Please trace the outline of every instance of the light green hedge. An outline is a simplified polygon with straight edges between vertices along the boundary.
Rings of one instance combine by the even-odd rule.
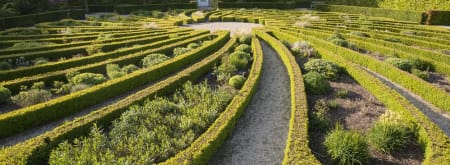
[[[300,68],[296,62],[295,58],[285,46],[280,42],[262,30],[255,30],[255,34],[259,37],[268,42],[271,47],[278,53],[284,64],[288,72],[290,80],[291,98],[291,118],[290,120],[288,137],[287,139],[283,164],[320,164],[318,160],[314,156],[311,151],[309,147],[308,128],[308,108],[306,95],[302,75]]]

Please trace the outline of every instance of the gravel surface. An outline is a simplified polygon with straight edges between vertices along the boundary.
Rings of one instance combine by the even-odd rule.
[[[285,144],[289,128],[290,110],[290,97],[289,78],[286,69],[276,53],[267,43],[262,42],[262,46],[264,54],[263,70],[257,91],[247,109],[237,123],[234,132],[228,138],[209,163],[215,165],[230,164],[234,165],[239,164],[247,165],[251,164],[264,165],[281,164],[284,154]]]
[[[420,110],[433,122],[439,127],[440,127],[446,135],[450,137],[450,115],[443,112],[438,108],[424,100],[419,96],[411,92],[403,87],[380,75],[374,72],[367,69],[365,69],[374,76],[381,80],[384,83],[399,93],[415,106]]]
[[[236,32],[251,33],[252,28],[263,27],[263,25],[251,23],[246,23],[226,22],[213,22],[211,23],[207,23],[191,24],[183,26],[183,27],[187,27],[195,29],[204,30],[211,30],[211,32],[212,32],[220,30],[227,30],[231,31],[231,35],[234,35]]]

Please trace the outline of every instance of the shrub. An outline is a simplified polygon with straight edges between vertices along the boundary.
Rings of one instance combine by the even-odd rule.
[[[402,41],[396,38],[391,38],[393,37],[390,38],[386,38],[383,40],[390,42],[396,43],[400,43]]]
[[[47,101],[51,99],[52,95],[49,91],[44,90],[40,89],[33,89],[26,91],[22,91],[17,95],[12,97],[12,101],[16,104],[22,107],[26,107],[32,105]]]
[[[252,49],[249,45],[245,44],[240,44],[239,46],[235,48],[235,51],[240,51],[248,53],[251,53]]]
[[[332,33],[332,37],[331,35],[329,39],[328,37],[328,40],[336,45],[344,47],[347,47],[348,46],[348,42],[345,39],[340,33],[336,32],[333,35]]]
[[[107,64],[106,68],[106,72],[109,78],[112,79],[118,78],[123,76],[127,74],[127,73],[122,71],[118,64]]]
[[[143,59],[142,58],[142,63],[143,67],[148,68],[146,67],[151,67],[158,64],[163,62],[169,59],[171,59],[163,54],[151,54],[147,56]]]
[[[249,56],[248,53],[242,52],[238,51],[240,52],[235,52],[230,55],[229,58],[229,63],[236,67],[237,69],[241,70],[246,68],[249,62],[248,58],[249,58],[250,54]]]
[[[217,79],[218,81],[223,83],[228,82],[228,81],[231,77],[233,75],[237,72],[237,68],[233,65],[225,61],[219,67],[215,68],[214,73],[217,77]]]
[[[73,85],[74,84],[80,84],[95,85],[100,84],[106,81],[106,79],[103,74],[87,73],[81,73],[72,78]]]
[[[310,45],[310,44],[304,41],[297,41],[291,46],[290,46],[293,53],[298,56],[301,57],[305,57],[312,58],[317,57],[317,53],[316,52]]]
[[[331,100],[327,102],[327,106],[331,109],[335,109],[338,108],[339,104],[336,100]]]
[[[31,88],[32,89],[44,89],[45,87],[45,83],[42,81],[38,82],[33,83],[33,84]]]
[[[364,138],[364,137],[360,135],[356,132],[343,130],[338,124],[335,129],[326,135],[325,139],[324,144],[327,149],[328,154],[330,154],[333,159],[338,161],[341,165],[348,164],[366,164],[369,158],[369,151],[367,143]]]
[[[388,58],[387,57],[386,62],[402,70],[406,71],[411,72],[412,66],[411,62],[408,60],[403,59],[399,58]]]
[[[8,70],[12,68],[12,65],[9,63],[5,61],[1,61],[0,64],[0,70]]]
[[[86,84],[77,84],[73,86],[72,85],[70,92],[71,93],[75,93],[75,92],[83,90],[91,87],[90,85]]]
[[[70,71],[65,74],[66,78],[68,81],[68,82],[73,83],[72,81],[73,77],[76,77],[74,76],[81,74],[77,71]]]
[[[429,79],[429,73],[427,71],[423,71],[415,69],[412,69],[412,74],[426,81],[430,80]]]
[[[413,67],[419,70],[424,71],[435,71],[435,69],[434,65],[430,62],[419,59],[415,59],[411,60]]]
[[[244,84],[246,80],[247,79],[243,76],[240,75],[236,75],[232,77],[229,80],[229,85],[233,86],[236,89],[240,89]]]
[[[329,91],[330,90],[330,86],[328,82],[325,77],[324,77],[320,74],[314,71],[313,71],[303,75],[303,79],[304,79],[306,89],[309,93],[314,94],[323,94]]]
[[[331,118],[329,113],[330,109],[327,105],[326,101],[322,99],[319,100],[314,103],[314,109],[312,113],[310,113],[310,122],[309,129],[311,130],[322,131],[326,130],[329,126],[331,122]]]
[[[335,96],[338,98],[346,98],[348,95],[348,90],[342,89],[338,89],[336,92]]]
[[[333,79],[333,80],[337,79],[339,74],[340,70],[339,66],[329,61],[321,59],[313,59],[309,61],[304,65],[306,71],[311,72],[309,71],[314,71],[321,74],[322,75],[326,78],[329,79]]]
[[[128,74],[133,72],[139,70],[139,66],[138,68],[137,66],[133,64],[128,64],[130,65],[123,66],[121,70],[126,73]]]
[[[174,49],[173,52],[173,57],[175,57],[186,53],[192,50],[193,49],[181,47],[178,47]]]
[[[188,44],[187,48],[191,49],[195,49],[201,46],[200,45],[200,44],[195,43],[191,43],[189,44]]]
[[[414,133],[413,133],[412,129],[408,128],[409,127],[403,125],[396,122],[388,121],[378,121],[370,131],[368,135],[368,142],[377,149],[383,152],[390,154],[405,148],[409,143],[413,142]]]
[[[250,44],[251,42],[251,36],[249,35],[241,35],[239,38],[239,43],[242,44]]]
[[[10,99],[11,95],[11,91],[9,89],[2,86],[0,86],[0,104],[2,104],[7,103]]]

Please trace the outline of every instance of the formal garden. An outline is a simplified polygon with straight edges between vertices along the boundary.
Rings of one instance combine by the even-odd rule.
[[[326,0],[320,1],[300,0],[50,0],[0,0],[0,164],[168,164],[283,164],[287,165],[316,164],[402,164],[448,165],[450,160],[450,1],[444,0],[427,1],[391,0]]]

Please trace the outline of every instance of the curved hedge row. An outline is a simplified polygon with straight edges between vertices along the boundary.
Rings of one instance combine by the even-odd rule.
[[[417,123],[420,128],[419,133],[419,142],[425,150],[425,158],[422,163],[431,165],[436,164],[446,164],[445,162],[450,163],[450,158],[447,156],[450,155],[450,140],[443,131],[418,109],[398,93],[386,85],[380,80],[372,75],[367,71],[361,68],[359,65],[355,64],[335,53],[331,50],[321,46],[321,44],[313,43],[314,47],[323,58],[334,62],[345,68],[348,73],[362,86],[366,89],[385,105],[390,110],[398,113],[405,119]],[[311,41],[310,38],[294,36],[281,32],[273,31],[273,34],[279,38],[288,41],[293,42],[301,40],[306,40]]]
[[[179,87],[187,81],[193,81],[202,76],[211,70],[225,53],[230,50],[235,41],[229,41],[229,32],[219,32],[219,38],[214,43],[210,43],[205,46],[206,47],[219,43],[223,41],[228,42],[224,45],[220,45],[221,49],[213,54],[180,72],[175,75],[157,83],[109,106],[95,111],[82,117],[66,123],[50,131],[11,147],[3,148],[0,152],[0,164],[25,164],[29,163],[42,164],[46,164],[50,151],[65,140],[72,140],[80,136],[88,134],[93,124],[96,123],[100,126],[108,126],[113,120],[117,118],[132,105],[141,103],[148,98],[165,95],[173,92]],[[167,61],[155,66],[158,67],[166,68],[174,61]],[[194,54],[195,52],[176,57],[179,61]]]
[[[123,77],[111,80],[97,86],[55,99],[51,100],[47,102],[35,105],[0,115],[0,137],[4,137],[21,132],[26,129],[38,126],[46,123],[72,114],[81,110],[86,107],[94,105],[114,96],[125,92],[150,82],[160,79],[169,74],[171,74],[204,57],[222,47],[229,38],[228,33],[220,33],[219,36],[210,43],[203,46],[191,52],[187,53],[187,55],[178,57],[170,60],[166,65],[156,65],[159,67],[152,67],[139,70]]]
[[[187,148],[170,159],[159,164],[165,165],[180,164],[207,164],[208,160],[212,157],[231,133],[237,121],[251,100],[252,97],[255,92],[260,78],[263,60],[262,55],[262,48],[257,39],[253,39],[252,42],[253,56],[254,60],[250,72],[249,76],[246,82],[243,86],[238,95],[236,95],[228,106],[210,127]],[[233,43],[237,39],[233,38]]]
[[[302,75],[300,68],[296,62],[295,58],[285,46],[280,42],[262,30],[255,30],[255,34],[260,37],[271,45],[280,56],[288,72],[290,80],[291,98],[291,116],[288,136],[283,164],[321,164],[314,156],[311,151],[309,147],[308,130],[308,108],[306,95],[305,91],[305,87],[303,82]]]
[[[0,83],[1,84],[9,89],[14,93],[16,93],[20,90],[20,86],[25,85],[29,86],[36,82],[43,81],[46,83],[51,83],[54,81],[66,81],[65,73],[72,71],[89,72],[96,72],[100,73],[105,72],[105,66],[108,64],[114,63],[123,65],[133,63],[137,63],[143,58],[147,55],[153,53],[160,53],[169,54],[175,47],[184,46],[190,43],[209,38],[210,36],[208,31],[199,31],[188,35],[169,40],[159,42],[154,44],[146,45],[141,46],[140,49],[131,48],[119,50],[109,55],[113,56],[104,56],[101,54],[90,56],[83,58],[79,58],[75,59],[67,60],[64,66],[60,66],[53,68],[50,68],[54,65],[43,65],[44,67],[39,70],[33,72],[38,72],[36,76],[18,78],[14,80]],[[48,72],[44,74],[40,74],[38,73],[44,70],[45,66],[49,66],[50,69],[69,68],[65,70],[59,70],[52,72]],[[150,49],[140,52],[141,49],[145,49],[158,46],[158,48],[154,49]],[[94,64],[93,61],[98,61]],[[59,63],[55,63],[56,66]]]

